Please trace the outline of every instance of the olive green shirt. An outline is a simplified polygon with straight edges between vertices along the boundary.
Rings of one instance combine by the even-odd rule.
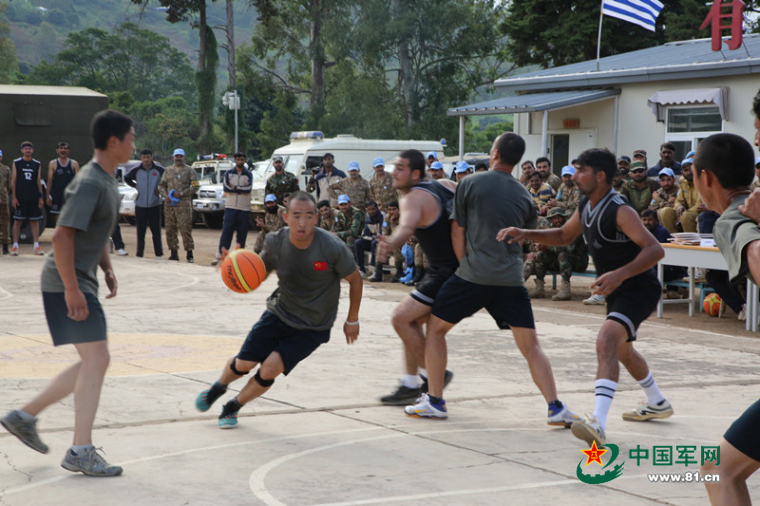
[[[738,209],[748,197],[749,193],[736,197],[730,205],[718,219],[715,224],[713,232],[715,242],[726,261],[731,282],[735,283],[745,276],[753,279],[750,270],[745,249],[751,243],[760,239],[760,227],[751,219],[742,214]]]

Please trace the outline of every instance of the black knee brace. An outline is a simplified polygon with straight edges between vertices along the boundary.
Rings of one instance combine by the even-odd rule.
[[[254,375],[254,379],[257,383],[263,387],[270,387],[275,381],[274,379],[268,380],[263,379],[260,375],[260,370],[257,370],[256,374]]]
[[[242,372],[238,370],[235,366],[235,358],[233,358],[230,364],[230,369],[235,375],[242,376],[246,375],[251,371]]]

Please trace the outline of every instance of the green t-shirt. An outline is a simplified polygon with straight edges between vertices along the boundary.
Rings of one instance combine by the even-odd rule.
[[[760,227],[751,219],[742,214],[738,208],[748,198],[749,194],[737,196],[716,222],[713,232],[715,242],[725,259],[728,266],[731,282],[735,283],[742,277],[746,276],[752,279],[752,277],[746,255],[745,248],[752,242],[760,239]]]
[[[105,249],[106,243],[111,236],[117,222],[120,199],[116,179],[96,163],[91,161],[79,170],[74,178],[65,190],[65,203],[58,218],[57,225],[76,229],[74,240],[74,261],[80,291],[97,295],[98,288],[97,269]],[[53,251],[47,258],[42,271],[41,280],[41,288],[43,292],[61,293],[65,291],[63,283],[57,270]]]
[[[308,249],[301,250],[292,245],[289,236],[289,228],[285,227],[277,232],[267,235],[261,255],[268,272],[276,269],[278,278],[278,287],[267,300],[267,309],[292,328],[319,331],[331,329],[336,318],[340,291],[340,280],[348,276],[357,269],[353,254],[346,244],[330,233],[316,227],[314,238]]]
[[[456,273],[460,278],[473,283],[492,286],[522,286],[524,282],[523,275],[522,248],[518,243],[497,242],[496,237],[499,230],[506,227],[535,228],[537,223],[537,215],[533,200],[524,186],[510,174],[496,170],[474,174],[467,177],[458,184],[451,216],[460,226],[465,228],[466,252]]]

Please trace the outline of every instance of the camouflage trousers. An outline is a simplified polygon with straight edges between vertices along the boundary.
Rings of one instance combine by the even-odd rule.
[[[0,205],[0,243],[5,244],[11,244],[10,228],[10,224],[11,222],[10,211],[6,201]]]
[[[192,235],[192,208],[188,205],[180,205],[173,207],[168,204],[164,204],[165,232],[167,240],[167,245],[170,250],[179,250],[178,232],[182,236],[182,240],[185,251],[190,251],[194,249],[194,243]]]
[[[264,244],[264,241],[266,237],[267,233],[265,230],[260,230],[257,236],[253,247],[253,251],[258,254],[260,253],[263,248]]]
[[[568,253],[567,249],[558,247],[556,251],[552,249],[539,252],[533,260],[526,261],[524,268],[525,280],[531,275],[535,275],[537,280],[543,280],[548,271],[560,271],[563,281],[569,282],[572,272],[582,272],[586,270],[588,266],[588,255],[577,255]]]
[[[415,266],[419,267],[428,268],[428,258],[423,252],[422,248],[419,244],[415,244],[414,251],[414,258]]]

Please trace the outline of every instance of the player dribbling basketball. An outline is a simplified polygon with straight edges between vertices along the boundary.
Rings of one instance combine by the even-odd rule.
[[[329,342],[330,332],[337,315],[341,279],[348,280],[350,305],[343,329],[349,345],[359,337],[359,313],[363,284],[352,254],[345,244],[326,231],[316,228],[317,218],[316,200],[305,192],[296,192],[291,197],[284,217],[289,226],[267,236],[261,255],[268,272],[277,271],[278,287],[267,300],[267,308],[249,333],[238,354],[227,362],[218,381],[198,395],[195,406],[201,411],[207,411],[216,400],[224,394],[229,384],[247,374],[259,363],[258,370],[236,396],[224,405],[218,423],[221,428],[237,427],[237,415],[242,406],[265,393],[280,374],[288,375],[298,363],[307,357],[322,344]]]

